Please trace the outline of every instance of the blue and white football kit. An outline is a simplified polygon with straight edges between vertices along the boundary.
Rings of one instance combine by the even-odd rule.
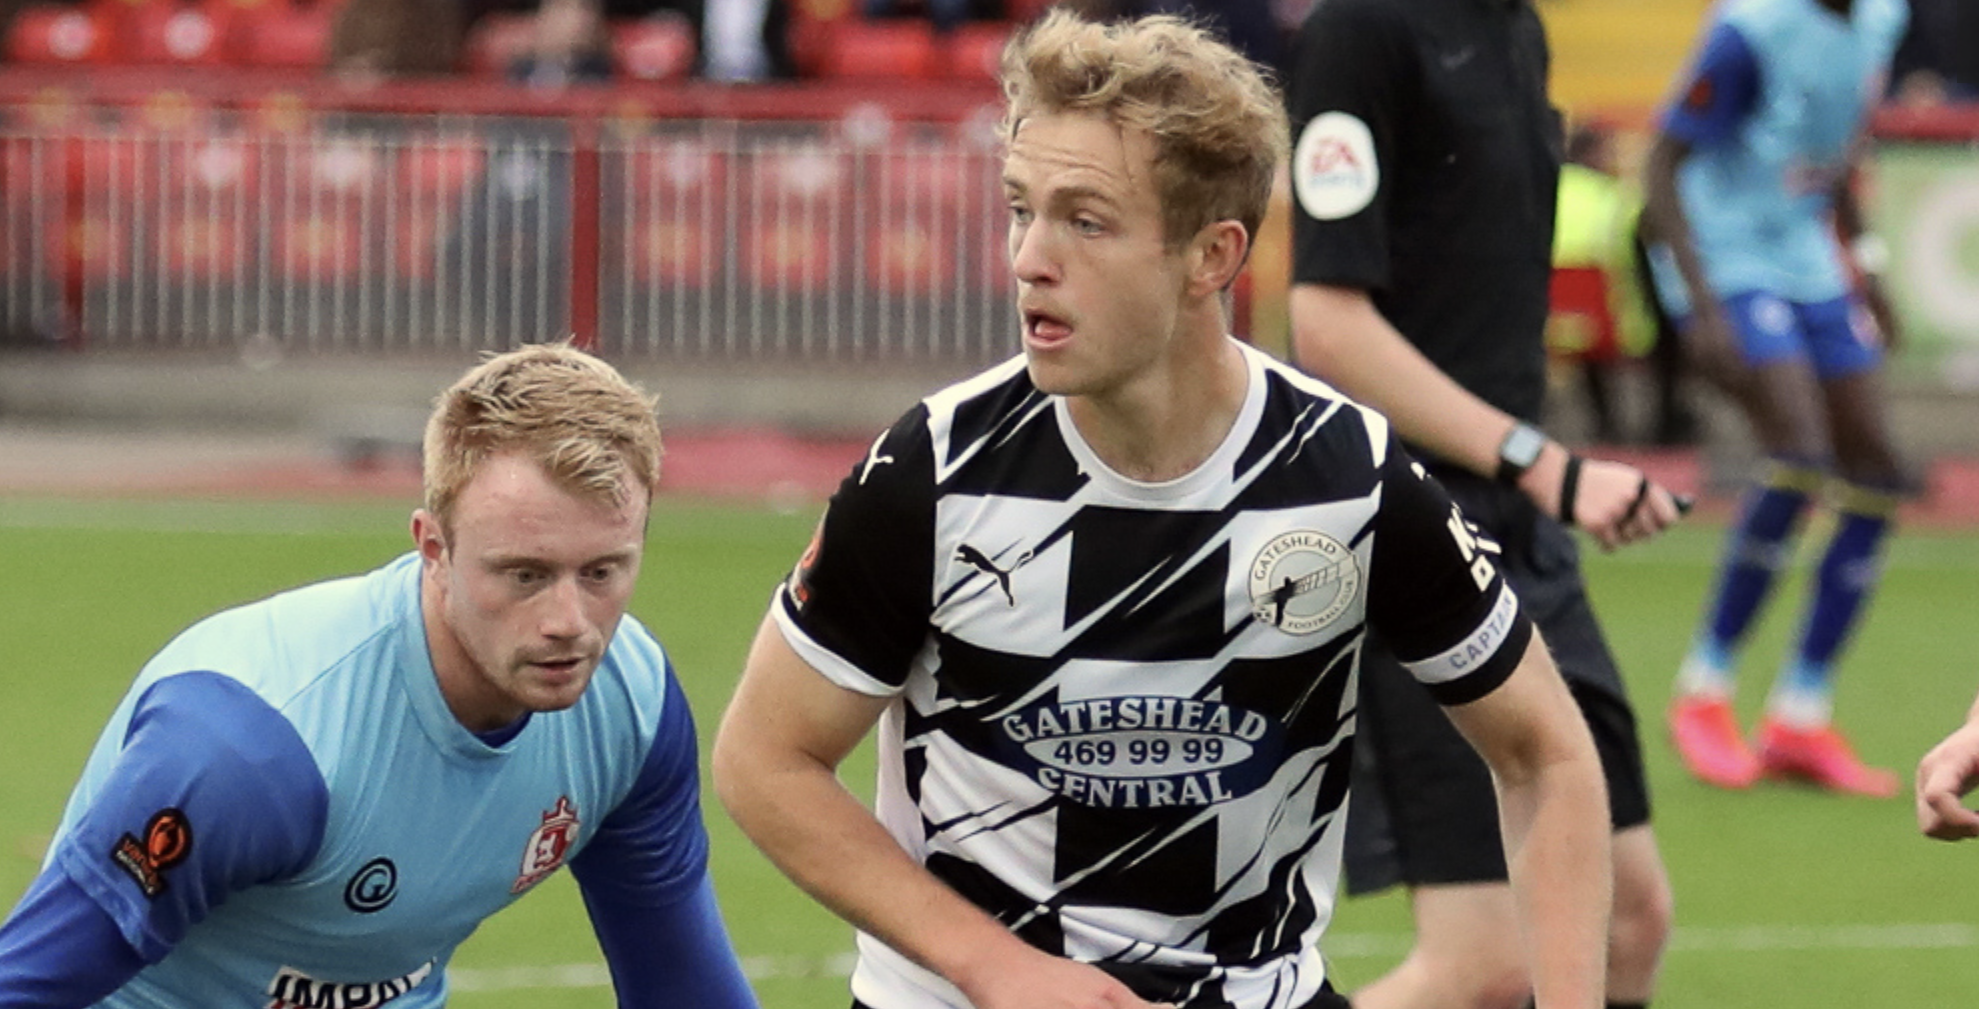
[[[1772,422],[1760,424],[1768,455],[1765,475],[1745,494],[1704,616],[1678,674],[1671,716],[1673,735],[1691,773],[1723,787],[1745,787],[1760,774],[1806,779],[1861,794],[1894,794],[1899,781],[1887,772],[1865,768],[1830,730],[1834,667],[1874,590],[1880,553],[1904,490],[1895,465],[1880,450],[1882,421],[1861,401],[1879,399],[1859,378],[1881,367],[1883,341],[1872,313],[1855,290],[1838,241],[1836,206],[1909,15],[1905,0],[1853,0],[1840,10],[1815,0],[1731,0],[1711,24],[1659,127],[1685,150],[1674,181],[1711,296],[1717,300],[1746,365],[1819,380],[1826,415],[1792,426],[1836,430],[1818,445],[1827,456],[1843,448],[1844,458],[1808,457],[1815,442],[1763,434],[1767,427],[1778,427],[1778,409],[1759,404],[1803,387],[1763,383],[1761,398],[1743,405]],[[1803,524],[1825,489],[1839,519],[1816,569],[1797,644],[1776,681],[1759,732],[1759,758],[1748,753],[1730,712],[1737,660],[1763,605],[1790,561]],[[1687,286],[1667,249],[1653,257],[1659,295],[1681,320],[1693,313]]]
[[[713,902],[698,796],[697,748],[690,713],[659,643],[631,616],[624,617],[584,696],[569,710],[533,714],[507,729],[477,736],[454,719],[438,687],[420,614],[420,559],[410,554],[368,575],[312,585],[210,617],[181,634],[145,666],[98,741],[69,803],[42,873],[0,934],[0,1006],[154,1006],[257,1009],[443,1006],[448,958],[477,925],[566,864],[579,882],[623,1006],[754,1006]]]
[[[1711,29],[1677,99],[1662,113],[1662,129],[1692,146],[1676,180],[1708,282],[1722,301],[1748,362],[1754,364],[1805,355],[1824,378],[1874,368],[1881,354],[1866,315],[1854,306],[1832,224],[1833,198],[1908,18],[1903,0],[1857,0],[1846,18],[1812,0],[1739,0],[1728,5]],[[1689,297],[1666,256],[1657,256],[1658,292],[1676,317],[1690,314]]]

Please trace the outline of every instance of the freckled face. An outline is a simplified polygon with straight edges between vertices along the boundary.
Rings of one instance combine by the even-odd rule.
[[[443,533],[434,517],[423,510],[415,514],[412,528],[424,562],[422,594],[429,643],[443,693],[457,718],[471,730],[486,731],[510,724],[527,712],[563,710],[580,700],[629,602],[641,563],[648,503],[643,492],[621,508],[570,494],[531,460],[512,454],[491,458],[456,498],[451,534]]]
[[[1023,342],[1033,380],[1043,391],[1065,395],[1103,395],[1117,390],[1161,360],[1177,333],[1186,279],[1185,257],[1165,244],[1159,193],[1153,171],[1154,143],[1143,131],[1123,129],[1095,113],[1053,113],[1026,119],[1015,132],[1005,161],[1004,182],[1011,213],[1009,243],[1024,327]]]

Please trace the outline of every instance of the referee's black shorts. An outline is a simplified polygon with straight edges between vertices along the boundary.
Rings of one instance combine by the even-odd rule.
[[[1398,884],[1423,885],[1504,881],[1507,874],[1493,787],[1488,769],[1427,691],[1393,660],[1377,636],[1371,635],[1363,657],[1354,771],[1346,837],[1345,871],[1348,893],[1367,894]],[[1617,831],[1649,822],[1650,805],[1636,723],[1618,671],[1587,598],[1572,532],[1540,516],[1522,494],[1478,478],[1437,472],[1467,516],[1501,543],[1504,573],[1543,638],[1588,722],[1607,780],[1612,824]]]

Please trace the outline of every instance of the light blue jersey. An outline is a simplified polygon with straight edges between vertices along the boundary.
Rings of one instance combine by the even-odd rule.
[[[660,645],[633,617],[623,618],[588,690],[571,709],[534,715],[502,732],[478,737],[455,720],[438,688],[420,616],[420,559],[410,554],[368,575],[305,587],[210,617],[184,632],[148,663],[102,733],[71,799],[36,892],[62,893],[70,881],[108,916],[146,965],[97,1005],[214,1009],[427,1007],[445,1004],[447,960],[476,926],[566,864],[577,874],[626,1005],[678,1005],[688,991],[722,991],[704,1004],[749,1004],[706,888],[706,836],[700,820],[693,725]],[[627,993],[627,979],[656,972],[639,961],[685,950],[701,959],[664,965],[685,982],[672,992]],[[0,967],[0,1006],[45,1004],[28,997],[27,970]],[[49,916],[30,894],[19,917]]]
[[[1662,128],[1694,148],[1678,174],[1678,187],[1710,285],[1722,297],[1764,291],[1792,302],[1815,303],[1842,297],[1848,288],[1831,221],[1833,191],[1847,169],[1851,148],[1861,131],[1909,16],[1904,0],[1856,0],[1847,18],[1812,0],[1730,0],[1718,9],[1717,19],[1674,102],[1662,114]],[[1659,284],[1677,315],[1689,311],[1680,282]]]

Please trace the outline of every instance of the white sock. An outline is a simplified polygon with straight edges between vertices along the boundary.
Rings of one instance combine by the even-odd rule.
[[[1724,657],[1717,649],[1701,642],[1693,645],[1680,665],[1676,682],[1676,690],[1680,696],[1718,700],[1730,700],[1735,690],[1735,677]]]

